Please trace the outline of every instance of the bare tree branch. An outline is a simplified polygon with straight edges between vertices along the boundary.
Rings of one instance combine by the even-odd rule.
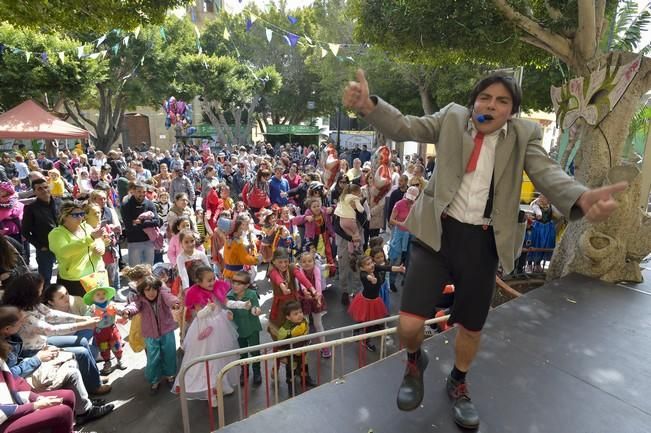
[[[78,116],[74,111],[74,110],[70,105],[69,101],[64,101],[63,103],[67,113],[68,113],[72,120],[76,125],[80,127],[84,127],[84,124]]]
[[[518,26],[522,30],[538,40],[548,47],[547,52],[560,58],[565,62],[569,62],[572,57],[571,42],[567,39],[555,33],[550,32],[529,18],[516,11],[508,4],[506,0],[492,0],[499,11],[509,20]]]
[[[578,0],[578,31],[575,37],[575,42],[581,56],[584,60],[588,60],[594,57],[597,46],[597,34],[596,21],[595,0]]]
[[[94,122],[89,118],[83,115],[81,108],[78,101],[74,100],[73,102],[75,106],[76,114],[85,122],[92,127],[96,129],[96,123]],[[66,109],[68,110],[68,108],[66,105]]]

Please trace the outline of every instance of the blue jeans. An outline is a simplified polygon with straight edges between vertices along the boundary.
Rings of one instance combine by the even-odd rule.
[[[94,343],[93,339],[94,331],[89,329],[86,329],[75,332],[75,336],[81,338],[85,338],[88,342],[89,347],[94,359],[97,359],[99,354],[99,349]]]
[[[47,339],[48,344],[64,349],[66,351],[73,353],[78,364],[86,389],[91,393],[98,389],[101,385],[100,380],[100,375],[93,355],[87,339],[79,336],[52,336]]]
[[[51,281],[53,271],[53,267],[56,260],[55,256],[52,252],[48,250],[44,251],[40,250],[36,250],[36,260],[39,274],[42,276],[46,285],[49,285]]]
[[[129,266],[134,266],[138,264],[146,264],[153,265],[154,261],[154,246],[152,241],[145,241],[141,242],[128,242],[128,256]]]

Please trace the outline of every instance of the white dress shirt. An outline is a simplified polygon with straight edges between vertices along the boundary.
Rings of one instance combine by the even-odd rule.
[[[488,135],[485,135],[477,163],[475,171],[468,173],[464,173],[462,181],[459,190],[447,209],[448,215],[461,222],[474,225],[483,225],[491,223],[490,219],[484,217],[485,210],[495,163],[495,152],[498,141],[500,137],[505,137],[508,130],[508,123],[505,123],[502,128]],[[472,122],[473,121],[469,121],[469,131],[474,139],[477,133]]]

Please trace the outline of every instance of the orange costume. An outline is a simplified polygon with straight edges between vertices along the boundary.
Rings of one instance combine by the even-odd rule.
[[[373,200],[373,205],[377,205],[386,195],[391,190],[391,172],[390,168],[391,152],[387,146],[382,146],[378,148],[373,157],[373,168],[375,169],[371,186],[371,196]]]
[[[258,258],[256,254],[252,254],[243,243],[241,239],[228,239],[224,246],[223,256],[224,264],[223,275],[224,279],[231,279],[237,271],[245,270],[245,266],[258,265]]]
[[[324,169],[323,178],[325,188],[328,189],[335,183],[336,176],[339,171],[340,166],[340,162],[337,155],[337,150],[333,144],[328,144],[323,153],[321,162]]]

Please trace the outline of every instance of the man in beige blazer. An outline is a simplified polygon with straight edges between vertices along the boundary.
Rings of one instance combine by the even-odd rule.
[[[413,207],[405,225],[414,236],[412,243],[401,303],[399,334],[408,354],[407,368],[396,400],[400,410],[415,410],[422,401],[424,388],[422,376],[428,362],[427,355],[420,350],[424,335],[424,321],[432,317],[444,287],[451,282],[455,285],[455,299],[449,323],[459,325],[455,346],[455,365],[447,380],[447,391],[453,402],[453,418],[460,427],[475,428],[479,426],[479,414],[470,396],[464,379],[476,355],[495,286],[495,274],[500,263],[505,272],[510,272],[522,247],[525,225],[519,214],[519,200],[523,169],[528,174],[538,190],[548,197],[561,212],[572,220],[584,217],[593,223],[606,219],[618,205],[611,194],[624,190],[628,184],[621,183],[591,190],[572,179],[547,155],[541,145],[542,131],[536,123],[511,116],[520,110],[521,90],[511,77],[497,74],[486,77],[477,83],[470,96],[468,106],[450,104],[437,113],[422,117],[406,116],[380,98],[371,95],[363,71],[358,70],[357,81],[351,81],[344,90],[343,101],[345,106],[358,112],[379,131],[393,140],[435,143],[437,147],[437,163],[434,173]]]

